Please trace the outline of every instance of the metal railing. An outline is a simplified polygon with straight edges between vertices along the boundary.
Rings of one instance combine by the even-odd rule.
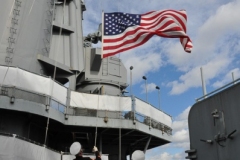
[[[53,108],[63,113],[65,112],[66,105],[65,107],[65,105],[61,103],[56,100],[52,99],[47,95],[36,93],[32,91],[29,91],[25,89],[18,88],[14,86],[1,86],[0,95],[10,97],[10,102],[13,103],[14,103],[15,99],[21,99],[46,105],[48,105]]]
[[[14,103],[15,99],[22,99],[46,105],[47,106],[48,105],[52,108],[53,108],[66,115],[81,116],[83,116],[105,118],[105,117],[113,119],[121,119],[137,121],[141,123],[149,126],[156,129],[160,130],[163,134],[166,133],[169,135],[172,135],[172,129],[164,124],[160,122],[158,122],[152,119],[151,118],[136,112],[128,111],[114,111],[100,110],[88,109],[80,108],[68,107],[65,105],[52,98],[47,95],[37,93],[23,89],[15,87],[16,86],[4,86],[6,85],[2,86],[1,85],[0,96],[6,96],[10,98],[10,103]]]
[[[240,78],[239,78],[235,80],[217,89],[201,97],[197,99],[196,98],[196,102],[203,100],[208,97],[212,96],[228,88],[239,83],[240,82]]]

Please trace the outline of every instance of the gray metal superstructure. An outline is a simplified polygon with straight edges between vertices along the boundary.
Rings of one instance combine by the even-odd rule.
[[[101,59],[101,49],[91,47],[91,43],[96,43],[101,35],[99,32],[83,38],[82,27],[82,21],[83,13],[86,9],[84,2],[80,0],[9,0],[1,2],[0,9],[0,35],[1,39],[0,44],[0,85],[1,89],[0,96],[0,132],[5,136],[15,136],[33,143],[49,147],[57,151],[69,152],[70,145],[75,141],[79,141],[83,146],[87,152],[90,152],[96,140],[96,144],[102,153],[109,154],[109,160],[114,160],[119,158],[126,159],[126,155],[130,155],[135,150],[144,150],[156,147],[171,142],[171,135],[172,133],[170,116],[134,96],[128,97],[124,95],[124,89],[128,86],[127,81],[127,71],[120,58],[112,57]],[[115,104],[119,105],[108,108],[111,104]],[[90,104],[95,97],[95,104]],[[99,102],[104,102],[101,106]],[[151,117],[151,112],[155,115]]]
[[[185,158],[195,160],[195,159],[204,160],[232,160],[239,159],[240,155],[239,151],[240,147],[240,136],[239,138],[240,124],[239,126],[240,118],[239,114],[240,112],[240,101],[239,97],[240,89],[240,79],[227,85],[210,94],[206,95],[208,98],[202,97],[197,103],[193,105],[189,113],[188,122],[189,126],[190,144],[190,150],[187,150],[188,156]]]

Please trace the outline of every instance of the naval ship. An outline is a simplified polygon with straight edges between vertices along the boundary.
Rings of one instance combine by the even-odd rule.
[[[172,132],[172,120],[171,116],[156,108],[147,102],[142,100],[131,94],[126,95],[125,90],[128,86],[127,79],[128,70],[120,59],[116,57],[101,58],[101,49],[92,47],[101,40],[101,28],[94,33],[83,36],[82,26],[84,13],[87,9],[83,0],[2,0],[0,6],[0,132],[0,160],[28,160],[69,160],[74,158],[69,155],[69,148],[73,142],[80,142],[86,153],[91,153],[93,146],[97,146],[100,152],[109,160],[126,160],[135,150],[145,151],[171,142]]]
[[[186,159],[197,160],[235,160],[239,159],[240,155],[239,151],[240,147],[240,124],[239,126],[240,118],[239,114],[240,112],[240,101],[239,97],[240,89],[240,78],[235,80],[234,81],[234,77],[232,82],[228,84],[197,99],[195,103],[190,110],[188,118],[189,133],[190,139],[190,149],[185,151],[187,154]]]

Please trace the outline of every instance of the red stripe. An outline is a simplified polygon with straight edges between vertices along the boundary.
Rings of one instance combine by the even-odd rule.
[[[104,50],[110,50],[119,48],[125,45],[133,43],[137,41],[143,34],[148,33],[146,32],[142,32],[140,33],[133,39],[128,40],[118,45],[110,46],[108,46],[104,47]],[[154,33],[149,33],[149,35],[154,35]]]
[[[110,43],[122,41],[124,39],[128,36],[133,35],[139,30],[141,29],[145,29],[141,27],[136,28],[135,30],[127,32],[121,37],[113,39],[109,38],[108,39],[104,39],[104,43]],[[107,38],[106,36],[105,38]]]
[[[182,26],[184,31],[186,32],[186,26],[184,22],[178,17],[175,15],[171,13],[166,13],[166,14],[155,16],[155,18],[149,19],[147,20],[151,20],[156,19],[156,20],[163,17],[165,18],[163,19],[167,18],[172,18],[167,16],[170,15],[174,17],[177,21],[178,22],[179,22],[181,26]],[[150,24],[151,23],[141,23],[141,26],[145,26],[153,24],[153,23],[157,21],[154,21],[154,22]],[[143,17],[142,19],[144,19]]]
[[[141,19],[145,20],[148,21],[146,20],[151,20],[156,18],[160,16],[162,13],[167,12],[172,12],[182,15],[184,18],[185,19],[187,20],[187,18],[186,14],[179,11],[173,10],[165,10],[158,13],[158,14],[152,17],[146,18],[143,17],[144,15],[141,16]],[[150,12],[148,13],[152,13],[154,12]],[[167,13],[165,14],[169,14],[171,13]],[[147,15],[146,13],[145,15]]]
[[[158,29],[155,31],[152,30],[150,29],[155,27],[155,26],[147,28],[139,27],[135,30],[131,31],[128,32],[121,37],[113,39],[104,39],[104,43],[111,43],[118,42],[124,40],[127,36],[132,35],[133,35],[138,31],[141,29],[145,30],[143,32],[142,30],[139,34],[148,33],[146,32],[151,33],[158,33],[159,35],[159,32],[155,32],[159,30],[161,30],[166,27],[170,25],[172,22],[173,24],[173,21],[169,21],[166,23]],[[138,34],[137,36],[139,37]],[[147,30],[149,31],[146,31]],[[136,41],[136,38],[135,39]]]
[[[150,35],[146,36],[144,40],[140,43],[130,47],[124,48],[120,50],[106,54],[103,54],[103,58],[105,58],[109,56],[115,55],[116,54],[130,49],[135,48],[147,42],[153,35]],[[103,49],[104,51],[105,46]]]
[[[157,22],[160,23],[166,19],[166,18],[170,18],[166,16],[161,16],[163,17],[160,17],[153,22],[151,23],[140,23],[141,26],[150,26],[155,23]],[[170,21],[175,22],[172,20],[167,20]]]
[[[159,36],[170,38],[173,38],[188,37],[184,35],[167,35],[168,32],[177,31],[181,31],[183,30],[179,27],[172,27],[174,28],[170,28],[166,30],[163,31],[165,32],[160,31],[158,31],[162,29],[160,27],[160,29],[155,31],[151,31],[151,32],[145,30],[140,32],[135,38],[125,41],[125,42],[118,45],[112,46],[107,47],[106,50],[116,49],[117,48],[123,46],[127,44],[133,43],[139,39],[143,34],[147,33],[151,34],[155,34]],[[132,32],[127,32],[123,37],[116,39],[104,39],[104,43],[110,43],[121,42],[125,37],[129,36],[128,33],[132,34],[130,33]],[[165,25],[161,27],[164,28],[166,28],[164,27],[169,25],[170,24],[165,24]],[[172,22],[167,22],[170,23]],[[122,40],[119,40],[120,39]]]
[[[144,16],[150,14],[154,12],[157,12],[155,11],[151,11],[144,14],[141,14],[141,16]]]
[[[173,38],[180,38],[180,41],[183,47],[186,52],[191,52],[192,46],[190,38],[186,35],[186,26],[184,22],[178,16],[173,14],[175,13],[183,17],[187,22],[187,16],[186,14],[181,12],[182,11],[168,10],[163,10],[156,15],[148,18],[144,17],[156,11],[149,12],[141,15],[141,21],[143,20],[147,21],[152,20],[154,21],[150,23],[142,23],[137,27],[133,30],[129,31],[124,34],[120,34],[121,37],[117,38],[113,38],[109,36],[104,37],[103,44],[104,42],[106,46],[103,46],[103,54],[103,58],[114,55],[121,52],[134,48],[143,44],[147,42],[153,35],[157,35],[162,37]],[[171,19],[161,25],[159,24],[162,22],[167,18],[172,18],[168,16],[172,16],[175,20]],[[107,46],[108,43],[109,43],[113,44],[117,42],[121,42],[120,44],[111,46]],[[176,24],[177,22],[177,26],[172,27],[168,28],[171,24]],[[137,33],[133,39],[129,39],[129,36],[132,36]],[[140,38],[142,38],[142,42],[136,43]],[[133,45],[129,47],[125,46],[129,44]],[[109,51],[108,52],[110,53],[104,53],[105,52]],[[125,43],[123,40],[126,39]],[[172,35],[167,35],[169,34],[174,34]],[[187,41],[184,43],[182,42]],[[122,49],[119,48],[122,47]],[[166,13],[169,12],[171,13]],[[117,51],[112,51],[115,50]]]

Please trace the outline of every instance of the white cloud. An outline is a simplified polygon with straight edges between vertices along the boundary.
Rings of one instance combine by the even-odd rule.
[[[213,87],[218,88],[223,86],[227,84],[228,83],[232,82],[233,80],[233,78],[234,77],[235,80],[239,78],[240,78],[240,69],[238,68],[236,68],[232,70],[227,73],[222,79],[217,81],[214,83],[213,82]],[[233,73],[233,77],[232,76],[232,72]]]
[[[150,83],[148,84],[147,85],[147,92],[150,93],[152,92],[157,91],[156,88],[157,85],[154,83]],[[146,88],[145,84],[143,84],[140,86],[142,89],[141,93],[146,93]]]
[[[186,128],[188,124],[187,120],[183,120],[181,121],[173,121],[173,127],[172,125],[173,129],[174,130],[179,130],[183,128]]]
[[[159,155],[154,156],[148,159],[149,160],[181,160],[185,159],[185,155],[183,154],[175,153],[177,154],[170,154],[166,152],[163,153]]]
[[[177,116],[173,122],[173,127],[172,125],[173,131],[172,142],[173,142],[172,146],[175,147],[188,149],[189,147],[189,139],[188,122],[188,115],[191,108],[192,107],[187,107],[184,111]]]
[[[239,8],[240,6],[240,2],[234,1],[236,2],[231,2],[218,8],[215,14],[211,16],[206,20],[204,21],[202,26],[196,26],[200,29],[196,30],[197,32],[196,37],[192,38],[194,47],[193,51],[190,55],[185,53],[181,48],[181,45],[177,42],[170,41],[165,43],[166,55],[169,59],[169,63],[170,63],[178,67],[179,70],[185,71],[197,66],[201,65],[207,62],[212,60],[215,56],[219,55],[218,48],[221,47],[228,47],[226,46],[219,46],[222,45],[217,43],[225,37],[230,34],[239,33],[240,29],[238,26],[240,26],[240,16],[239,18],[240,12]]]
[[[186,134],[182,132],[184,131],[181,131],[181,130],[185,129],[183,130],[187,130],[188,128],[188,115],[191,107],[187,107],[184,111],[175,118],[172,125],[173,130],[175,133],[173,134],[181,134],[176,132],[179,132],[180,130],[182,134]]]
[[[183,149],[184,151],[180,153],[174,154],[172,154],[165,152],[161,154],[155,154],[157,153],[152,151],[158,149],[153,149],[147,152],[147,156],[149,154],[155,155],[150,157],[152,158],[150,160],[152,159],[162,159],[166,160],[171,159],[169,160],[177,159],[182,160],[187,155],[183,152],[188,149],[189,149],[190,145],[189,140],[188,121],[188,115],[191,108],[190,106],[189,106],[177,116],[174,119],[172,129],[173,127],[173,130],[172,143],[159,147],[159,149],[162,148],[160,149],[164,148],[165,151],[168,148],[176,148]]]
[[[174,143],[172,146],[172,147],[177,148],[184,149],[184,151],[187,150],[189,150],[190,146],[190,142],[188,141],[184,142]]]
[[[193,87],[201,87],[201,81],[199,68],[202,67],[204,68],[204,77],[207,83],[211,79],[215,78],[228,71],[231,64],[236,56],[236,52],[239,51],[239,42],[238,38],[235,39],[230,37],[239,35],[240,29],[238,26],[240,26],[240,17],[237,15],[240,15],[240,1],[234,1],[222,6],[217,10],[215,14],[206,20],[204,24],[199,28],[197,36],[195,40],[193,41],[194,47],[193,53],[187,54],[182,51],[179,43],[173,41],[164,43],[166,50],[166,55],[168,58],[168,62],[179,68],[177,69],[182,71],[183,75],[178,78],[180,79],[168,83],[168,86],[173,88],[172,89],[169,94],[180,94],[184,92]],[[218,84],[216,82],[215,86]]]
[[[172,89],[170,92],[170,94],[174,95],[176,94],[180,94],[184,92],[193,87],[200,87],[202,83],[201,80],[201,74],[200,70],[201,66],[198,66],[190,70],[180,77],[178,81],[173,81],[168,83],[167,86],[172,87]],[[209,80],[216,77],[217,76],[221,73],[224,72],[230,63],[231,62],[231,58],[228,57],[228,55],[223,54],[216,57],[207,63],[202,66],[204,78],[204,79],[207,84]]]
[[[130,66],[133,66],[132,75],[132,80],[133,84],[139,83],[139,82],[143,81],[142,76],[146,75],[149,73],[153,73],[159,70],[160,66],[162,66],[163,61],[162,63],[161,54],[159,53],[155,53],[155,52],[150,50],[146,51],[145,52],[145,48],[149,45],[145,46],[143,46],[139,48],[134,52],[131,51],[131,53],[125,53],[121,55],[121,59],[122,59],[126,68],[127,68],[128,74],[129,75],[130,70]],[[128,78],[130,78],[129,76]]]
[[[183,129],[179,131],[177,131],[175,132],[172,137],[172,141],[175,143],[181,142],[185,142],[189,140],[189,134],[187,129]]]
[[[128,68],[132,65],[134,68],[132,72],[133,80],[133,84],[136,83],[140,83],[138,82],[142,81],[142,76],[145,75],[150,72],[153,72],[159,69],[160,65],[161,59],[159,54],[148,54],[142,55],[132,54],[132,55],[128,57],[128,58],[125,62],[126,67]]]
[[[190,106],[188,107],[174,119],[177,121],[184,120],[186,120],[188,119],[188,115],[191,108]]]

